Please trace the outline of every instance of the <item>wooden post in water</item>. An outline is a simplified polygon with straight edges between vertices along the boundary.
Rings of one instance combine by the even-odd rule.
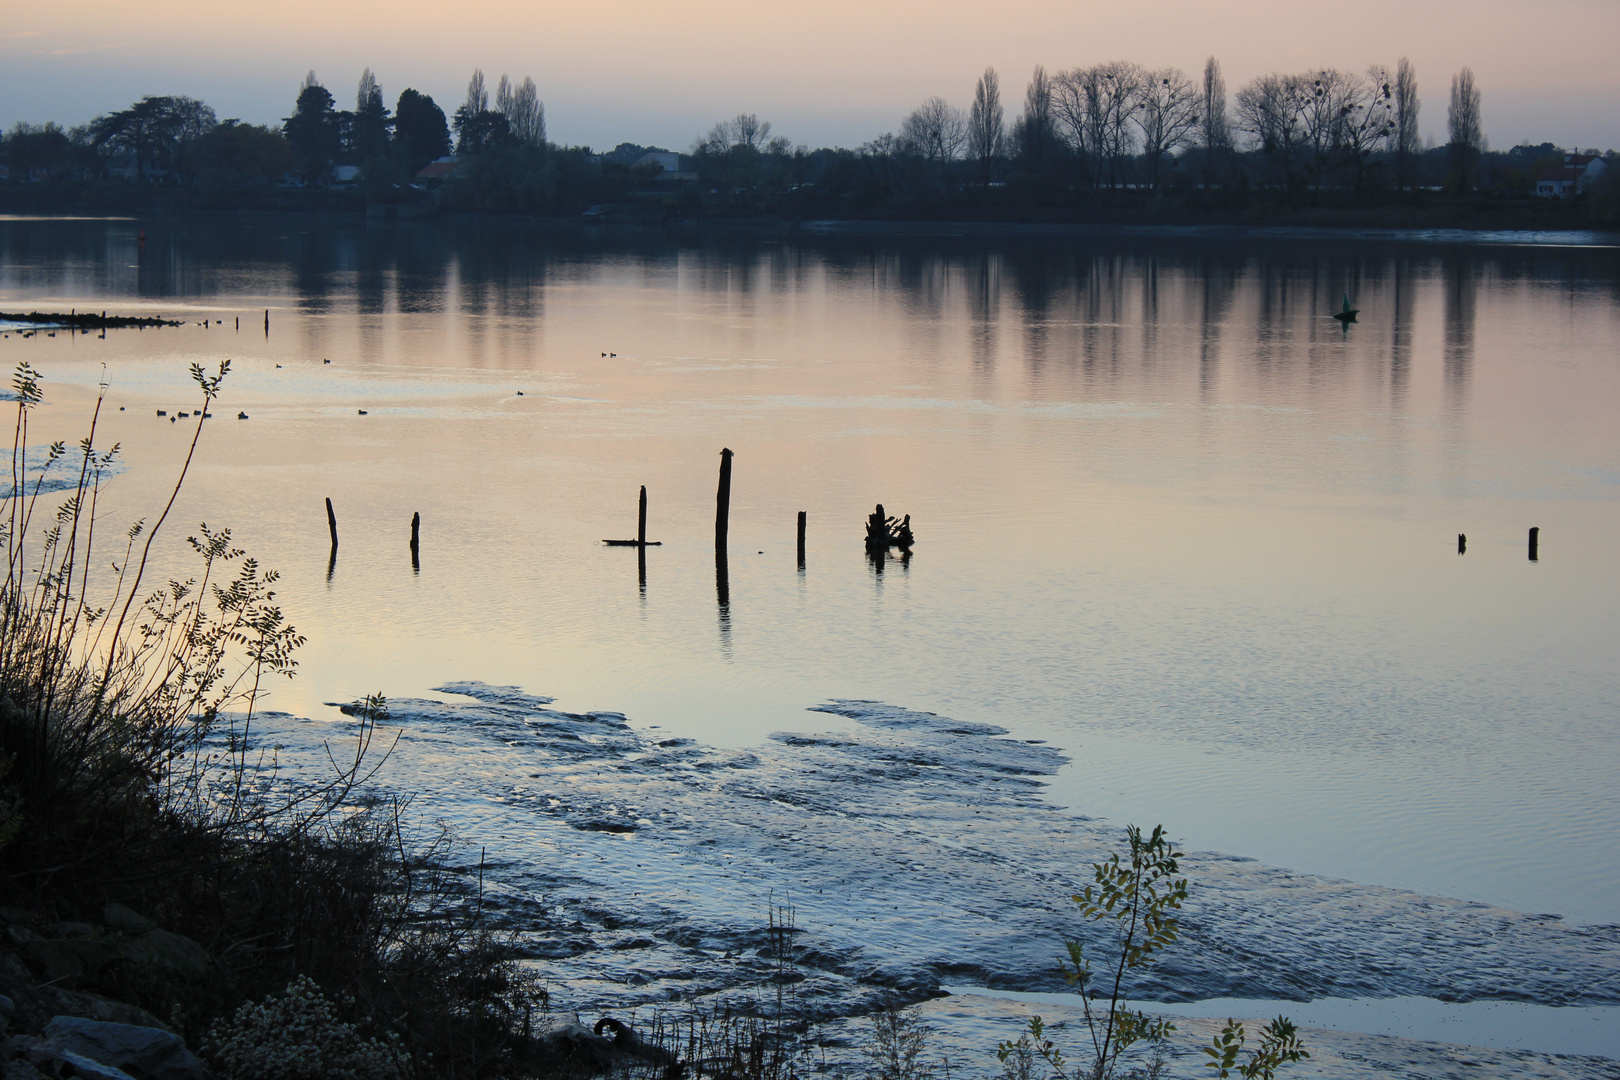
[[[238,315],[235,319],[235,329],[238,333],[240,329],[240,318]]]
[[[419,571],[419,539],[420,517],[419,512],[413,512],[409,549],[410,549],[412,566],[413,570]]]
[[[338,547],[338,535],[334,509],[331,499],[328,496],[325,501],[330,534],[331,538],[331,545],[334,557]]]
[[[638,562],[638,583],[641,594],[645,598],[647,580],[646,565],[646,550],[647,494],[645,485],[641,485],[639,493],[638,506],[638,523],[637,540]]]
[[[1463,555],[1466,553],[1466,535],[1459,532],[1457,540],[1457,555]]]
[[[715,531],[715,543],[717,554],[725,551],[727,543],[729,523],[729,511],[733,453],[728,447],[721,450],[721,461],[717,497],[717,511]]]
[[[265,308],[264,319],[264,330],[266,338],[268,338],[270,326],[269,310]]]
[[[1539,527],[1533,527],[1529,529],[1528,540],[1528,555],[1529,561],[1538,562]]]
[[[804,570],[806,563],[806,541],[807,511],[799,511],[797,517],[797,563],[800,570]]]
[[[725,547],[717,547],[715,553],[717,600],[721,613],[722,630],[729,629],[729,602],[730,604],[728,557]]]

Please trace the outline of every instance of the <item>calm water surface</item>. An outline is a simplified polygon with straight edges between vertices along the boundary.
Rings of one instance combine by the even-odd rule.
[[[78,437],[105,366],[104,438],[121,441],[129,464],[108,495],[116,522],[146,514],[178,466],[190,429],[154,415],[192,407],[186,365],[232,358],[233,370],[174,520],[232,526],[245,548],[284,574],[282,600],[309,640],[298,680],[277,688],[273,706],[312,717],[367,691],[415,697],[452,678],[511,684],[721,746],[751,746],[773,730],[819,725],[801,710],[829,698],[869,698],[1002,725],[1072,756],[1049,794],[1077,813],[1169,827],[1192,844],[1317,873],[1603,922],[1620,921],[1620,570],[1620,254],[1614,248],[1098,237],[1013,242],[950,237],[725,239],[222,217],[101,221],[0,220],[0,308],[152,312],[188,321],[177,330],[0,338],[0,363],[31,362],[48,380],[36,440]],[[916,557],[873,566],[860,546],[862,519],[877,502],[914,518]],[[718,601],[711,535],[720,448],[736,451],[727,605]],[[634,534],[637,487],[646,484],[652,511],[644,587],[634,552],[597,543]],[[323,498],[335,502],[343,544],[329,567]],[[1363,314],[1347,331],[1327,317],[1346,293]],[[795,565],[797,511],[810,516],[807,566]],[[423,515],[419,572],[405,545],[412,512]],[[1529,527],[1541,527],[1539,562],[1525,555]]]

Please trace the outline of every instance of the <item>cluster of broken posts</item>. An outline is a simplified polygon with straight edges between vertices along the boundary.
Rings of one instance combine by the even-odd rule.
[[[874,513],[867,518],[865,546],[869,555],[875,559],[883,559],[891,548],[899,549],[901,561],[909,560],[914,540],[909,514],[902,519],[885,515],[883,504],[877,504]]]

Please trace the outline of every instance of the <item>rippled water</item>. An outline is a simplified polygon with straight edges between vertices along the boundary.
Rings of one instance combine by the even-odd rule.
[[[0,310],[77,307],[183,318],[183,328],[0,339],[0,363],[32,362],[50,387],[36,433],[76,439],[103,364],[128,469],[112,486],[115,520],[147,513],[189,436],[154,411],[190,408],[185,365],[233,357],[233,370],[176,520],[231,525],[249,550],[285,573],[283,600],[310,640],[299,680],[277,690],[274,706],[307,717],[369,690],[418,699],[452,679],[520,686],[572,710],[618,710],[636,726],[740,751],[806,725],[804,708],[832,699],[871,699],[1003,728],[1062,750],[1044,800],[1111,823],[1163,821],[1192,845],[1307,873],[1597,922],[1620,922],[1620,662],[1620,437],[1620,256],[1613,247],[1092,235],[1050,239],[679,236],[494,227],[371,227],[345,220],[216,217],[103,221],[0,221]],[[860,543],[861,520],[876,502],[912,516],[920,542],[910,563],[868,564]],[[736,451],[727,605],[718,605],[711,528],[720,448]],[[644,587],[632,552],[596,543],[633,534],[640,484],[652,506]],[[323,498],[333,498],[343,544],[330,568]],[[1326,317],[1347,293],[1363,314],[1348,330]],[[808,563],[796,567],[794,520],[809,516]],[[415,511],[424,522],[419,572],[405,546]],[[1525,557],[1529,527],[1541,527],[1539,562]]]

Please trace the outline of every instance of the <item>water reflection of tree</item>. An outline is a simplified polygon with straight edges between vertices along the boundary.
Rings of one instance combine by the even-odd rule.
[[[1398,411],[1406,406],[1409,390],[1415,309],[1415,277],[1409,257],[1400,256],[1390,260],[1389,269],[1391,303],[1389,369],[1390,405]]]
[[[994,366],[999,315],[1000,311],[1001,261],[999,254],[981,252],[966,262],[967,289],[969,302],[970,332],[970,353],[976,372],[986,376]]]
[[[1220,357],[1220,342],[1222,330],[1228,318],[1236,288],[1237,267],[1232,260],[1203,255],[1197,262],[1199,292],[1199,399],[1208,403],[1214,396]]]
[[[1442,265],[1443,285],[1443,346],[1445,403],[1449,409],[1465,408],[1472,372],[1475,338],[1477,281],[1473,259],[1463,255],[1454,255],[1445,259]]]

